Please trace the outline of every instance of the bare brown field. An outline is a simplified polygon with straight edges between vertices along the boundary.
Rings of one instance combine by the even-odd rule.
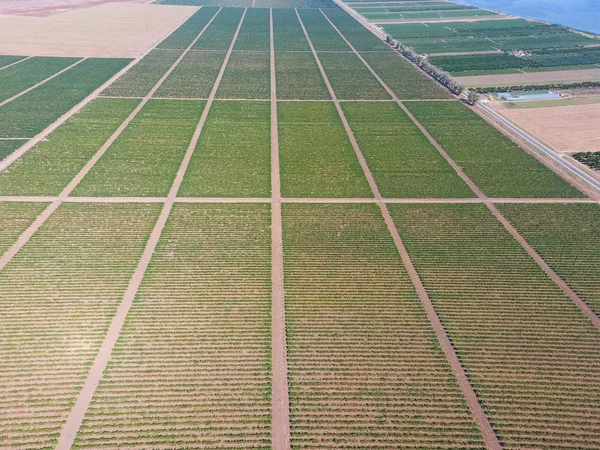
[[[106,3],[134,3],[145,4],[150,3],[154,0],[3,0],[0,4],[0,14],[15,15],[25,15],[44,16],[74,9],[85,8]]]
[[[468,86],[482,86],[517,85],[521,84],[523,85],[541,83],[564,82],[591,81],[600,80],[600,69],[583,69],[581,70],[574,70],[543,72],[538,72],[511,74],[502,74],[459,77],[455,78],[459,83]]]
[[[43,17],[8,15],[0,15],[0,54],[11,55],[105,57],[138,57],[159,41],[196,11],[196,7],[156,5],[146,5],[130,3],[110,3],[82,9],[77,9]]]
[[[577,105],[514,109],[505,109],[495,105],[495,109],[506,118],[529,133],[561,153],[570,153],[600,150],[600,136],[596,130],[600,119],[600,104],[595,104],[585,104]]]

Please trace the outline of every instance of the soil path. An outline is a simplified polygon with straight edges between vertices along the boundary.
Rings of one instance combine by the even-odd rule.
[[[480,430],[484,441],[489,450],[501,450],[502,446],[491,425],[489,419],[480,404],[473,387],[470,382],[453,346],[422,283],[409,255],[397,230],[387,206],[383,201],[377,186],[347,121],[324,71],[318,63],[330,93],[336,104],[340,116],[365,174],[376,198],[389,231],[415,288],[442,349],[445,354],[467,404],[471,411],[474,419]],[[340,36],[377,79],[390,95],[397,100],[397,96],[372,69],[329,18],[321,11],[323,15]],[[314,52],[315,57],[318,61],[317,53]]]
[[[270,91],[271,113],[271,175],[272,219],[271,229],[272,237],[272,362],[272,446],[273,450],[287,450],[291,448],[290,414],[286,331],[285,301],[284,292],[283,257],[282,226],[278,129],[276,79],[273,22],[273,12],[270,8]]]
[[[0,107],[1,107],[15,100],[25,94],[31,91],[64,73],[65,72],[82,63],[82,62],[88,58],[81,58],[81,59],[61,70],[41,81],[11,97],[1,102],[0,103]]]
[[[205,122],[211,105],[238,36],[247,10],[245,9],[210,95],[176,176],[157,222],[150,236],[143,254],[133,275],[102,345],[94,361],[87,378],[75,404],[70,413],[60,435],[56,450],[70,450],[105,369],[111,357],[113,349],[117,341],[131,306],[139,288],[173,206],[175,197],[179,189],[194,150]],[[145,98],[150,99],[153,94],[204,32],[223,8],[220,8],[180,57],[171,67]]]
[[[115,315],[102,345],[94,361],[87,378],[75,404],[70,413],[60,435],[56,450],[70,450],[105,369],[111,357],[113,349],[117,341],[131,306],[139,288],[173,206],[175,197],[179,189],[202,130],[211,105],[238,36],[247,10],[245,9],[218,75],[208,100],[171,188],[160,215],[147,243],[146,247]],[[144,99],[150,99],[153,94],[209,26],[222,9],[220,8],[180,57],[171,67]]]
[[[504,227],[535,261],[540,267],[556,284],[580,309],[598,330],[600,330],[600,319],[580,296],[557,274],[525,239],[520,234],[516,228],[506,219],[495,205],[483,192],[464,172],[441,146],[428,132],[423,126],[410,112],[402,103],[395,94],[375,72],[359,53],[327,17],[322,11],[321,11],[331,25],[352,49],[359,58],[397,103],[456,172],[470,188],[473,192],[487,207],[490,211]],[[498,203],[507,202],[508,199],[503,199]],[[519,203],[525,203],[524,199],[520,199]]]

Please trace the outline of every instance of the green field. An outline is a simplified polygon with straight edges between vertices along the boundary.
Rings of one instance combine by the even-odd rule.
[[[600,445],[600,209],[590,187],[581,192],[572,177],[554,171],[503,134],[330,0],[160,0],[158,5],[110,5],[188,14],[170,35],[161,35],[135,59],[0,55],[0,449],[8,449],[357,449],[595,449]],[[548,43],[565,41],[566,48],[538,50],[528,70],[548,68],[569,57],[574,64],[594,61],[594,47],[573,49],[569,31],[519,19],[431,24],[432,37],[423,36],[423,24],[392,25],[423,47],[516,45],[532,38]],[[360,13],[422,17],[474,16],[481,10],[455,3],[423,0],[353,5]],[[474,59],[500,57],[495,70],[512,70],[506,54],[439,58],[456,71],[492,70]],[[562,280],[555,282],[519,241],[519,233]]]

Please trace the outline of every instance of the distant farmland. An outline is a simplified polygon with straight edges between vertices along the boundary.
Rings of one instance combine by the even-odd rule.
[[[600,448],[600,197],[574,179],[567,179],[500,133],[331,1],[268,1],[162,0],[147,8],[198,7],[188,19],[136,59],[0,56],[0,449],[378,448],[497,449]],[[472,12],[443,2],[399,2],[372,7],[418,16],[427,3],[436,4],[441,14]]]

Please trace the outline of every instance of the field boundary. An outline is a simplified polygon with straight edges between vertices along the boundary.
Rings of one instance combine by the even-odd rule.
[[[600,330],[600,319],[587,304],[546,262],[525,239],[520,234],[516,228],[512,226],[496,206],[490,202],[482,190],[465,173],[442,147],[408,109],[389,87],[375,72],[359,53],[327,17],[321,10],[331,25],[345,41],[364,64],[408,116],[430,142],[438,151],[473,192],[512,236],[534,260],[538,265],[563,292],[566,296],[570,298],[573,302],[598,330]]]
[[[269,11],[270,30],[269,34],[270,42],[270,99],[271,131],[271,236],[272,311],[272,321],[271,325],[272,335],[272,447],[275,450],[289,450],[291,446],[290,409],[288,371],[284,278],[282,214],[281,205],[281,191],[278,128],[276,78],[273,18],[273,11],[271,7]]]
[[[112,355],[112,351],[117,341],[135,297],[143,280],[146,271],[174,204],[173,200],[177,193],[207,117],[210,104],[207,102],[189,145],[160,214],[151,234],[141,258],[135,270],[101,347],[90,370],[87,378],[74,406],[71,410],[60,434],[56,450],[69,450],[72,446],[107,365]],[[209,100],[212,103],[242,25],[247,9],[243,13],[218,76],[214,83]],[[211,19],[187,48],[191,48],[209,26],[222,9],[220,7]],[[172,71],[166,72],[146,97],[150,98]],[[173,70],[187,52],[184,52],[176,62],[171,66]]]
[[[382,198],[375,180],[368,166],[332,87],[301,19],[296,9],[296,13],[328,89],[360,164],[370,186],[393,241],[426,313],[431,326],[445,355],[467,405],[487,447],[492,450],[501,450],[502,446],[492,427],[488,417],[484,411],[455,350],[439,318],[414,266],[394,223],[390,213]],[[321,10],[323,15],[340,36],[357,55],[365,62],[356,50]]]

